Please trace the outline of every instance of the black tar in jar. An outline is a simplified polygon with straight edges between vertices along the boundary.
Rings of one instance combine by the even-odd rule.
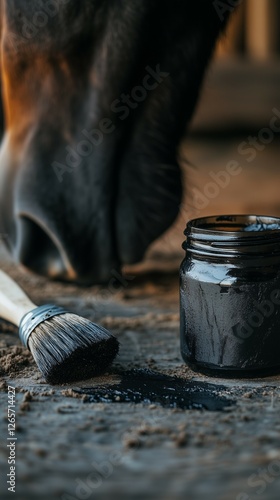
[[[181,333],[181,351],[183,359],[193,370],[215,376],[236,377],[252,377],[280,373],[280,219],[275,217],[248,215],[210,216],[193,220],[188,223],[185,233],[186,240],[182,247],[187,251],[180,269]]]

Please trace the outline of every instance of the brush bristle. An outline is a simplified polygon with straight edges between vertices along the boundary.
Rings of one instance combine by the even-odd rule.
[[[29,338],[28,345],[31,352],[38,367],[48,382],[52,384],[59,384],[72,382],[90,378],[104,372],[118,354],[119,346],[118,340],[109,332],[101,326],[97,325],[82,317],[69,313],[59,315],[55,316],[50,319],[45,321],[35,328]]]

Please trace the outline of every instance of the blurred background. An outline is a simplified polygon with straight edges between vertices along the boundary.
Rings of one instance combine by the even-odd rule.
[[[161,266],[159,255],[163,252],[176,267],[182,256],[181,246],[185,224],[190,219],[207,215],[242,213],[253,213],[267,215],[280,215],[280,18],[280,0],[243,0],[233,15],[226,31],[218,42],[215,55],[207,71],[199,102],[187,136],[181,147],[180,155],[185,181],[185,198],[182,204],[180,215],[174,225],[152,248],[148,255],[148,259],[153,257],[152,267]],[[235,162],[235,175],[226,174],[228,162]],[[279,127],[279,133],[271,130],[270,123]]]
[[[205,83],[201,101],[193,122],[193,130],[209,132],[215,130],[219,131],[231,130],[236,133],[238,129],[242,130],[256,127],[267,126],[271,113],[271,109],[280,103],[279,85],[280,81],[280,0],[244,0],[233,15],[226,31],[220,39]]]

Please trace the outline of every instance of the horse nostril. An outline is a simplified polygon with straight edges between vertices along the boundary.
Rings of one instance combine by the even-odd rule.
[[[21,264],[39,274],[58,279],[67,279],[68,271],[60,249],[54,238],[44,227],[44,225],[27,215],[20,215],[17,220],[17,242],[15,252],[15,257]]]

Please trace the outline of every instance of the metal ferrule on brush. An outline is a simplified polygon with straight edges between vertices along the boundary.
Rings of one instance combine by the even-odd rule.
[[[52,317],[67,313],[68,311],[61,307],[54,305],[48,304],[50,305],[46,305],[40,306],[32,310],[23,316],[19,326],[19,336],[21,341],[24,346],[28,348],[28,341],[30,336],[37,326],[47,320],[51,319]]]

